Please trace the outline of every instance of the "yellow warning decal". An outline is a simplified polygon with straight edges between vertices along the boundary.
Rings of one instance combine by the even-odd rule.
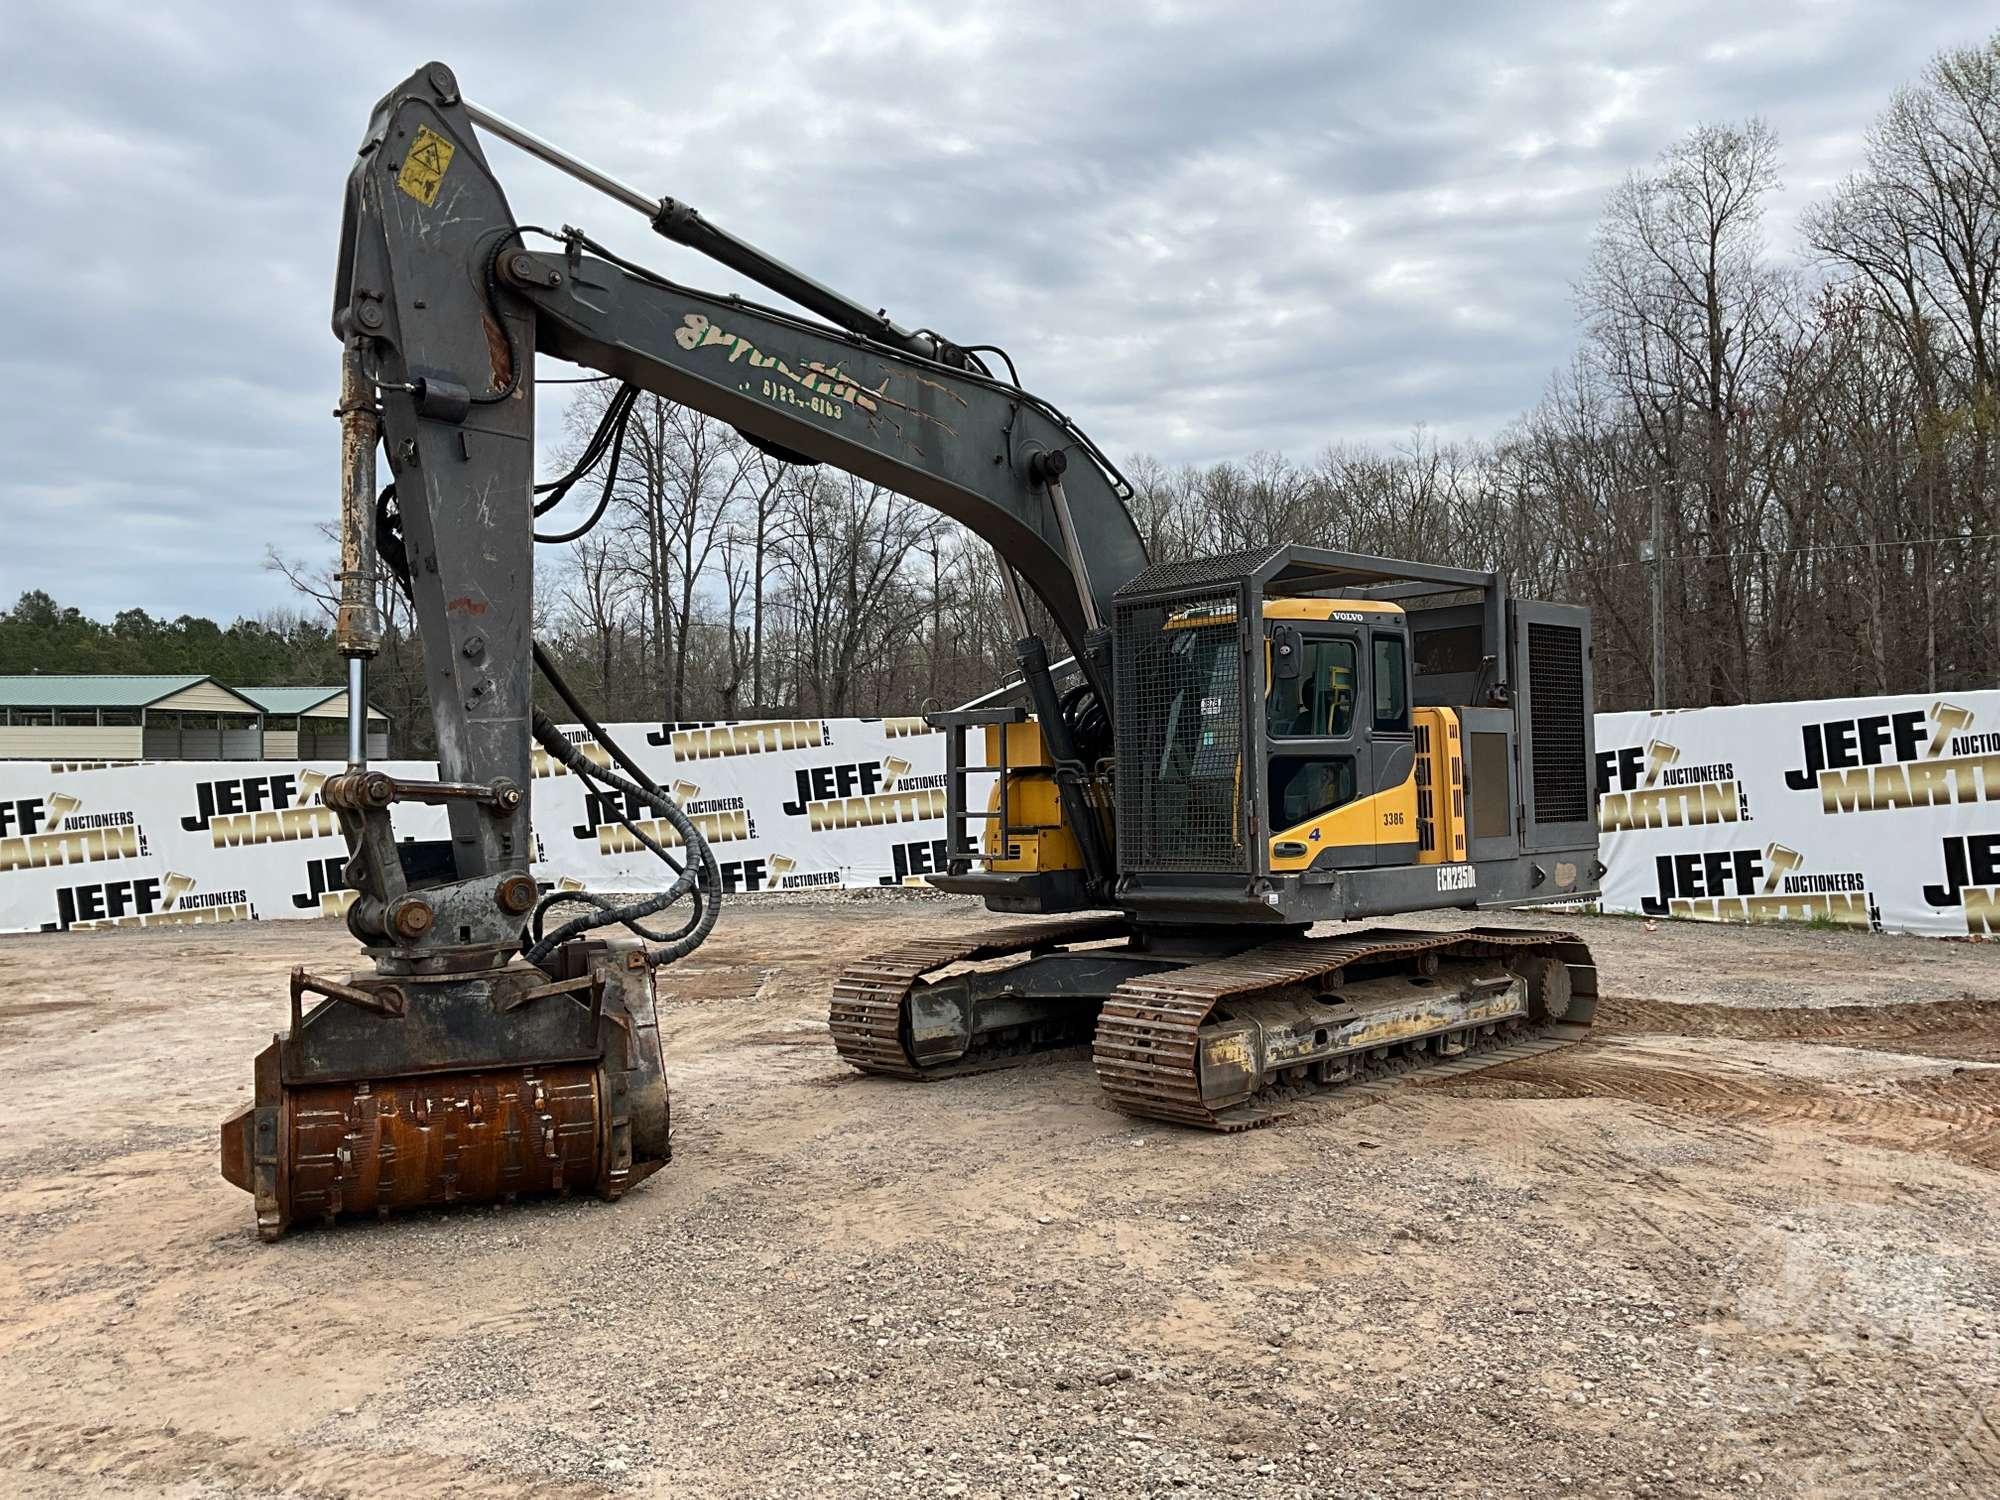
[[[455,145],[426,127],[419,127],[415,140],[406,156],[396,180],[398,188],[427,207],[434,205],[443,178],[455,153]]]

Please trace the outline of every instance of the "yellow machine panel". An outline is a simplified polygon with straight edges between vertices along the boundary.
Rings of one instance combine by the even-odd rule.
[[[1401,605],[1386,601],[1365,599],[1283,598],[1264,600],[1262,619],[1271,620],[1321,622],[1370,616],[1401,619],[1406,613]],[[1181,611],[1167,621],[1165,628],[1171,630],[1204,628],[1235,623],[1235,616],[1208,610]]]
[[[1467,859],[1463,750],[1459,717],[1453,708],[1429,707],[1414,710],[1417,796],[1416,820],[1419,864],[1462,863]]]
[[[985,725],[986,765],[1013,768],[1043,767],[1051,764],[1038,722],[1031,718],[1021,722]]]
[[[988,812],[1005,815],[988,819],[982,843],[984,851],[992,857],[987,868],[999,873],[1031,873],[1083,869],[1083,859],[1076,838],[1064,821],[1058,788],[1038,723],[1031,721],[985,726],[987,766],[1006,767],[989,797]]]
[[[1271,868],[1276,874],[1306,871],[1324,850],[1416,843],[1418,864],[1459,863],[1467,859],[1464,793],[1464,768],[1458,715],[1452,709],[1432,707],[1413,710],[1416,754],[1412,774],[1400,785],[1346,804],[1273,835],[1271,842]]]
[[[1326,849],[1371,848],[1381,844],[1410,844],[1418,822],[1419,788],[1416,771],[1397,786],[1351,802],[1279,832],[1272,837],[1270,867],[1275,874],[1304,872]]]
[[[1290,598],[1266,599],[1263,604],[1263,618],[1267,620],[1290,620],[1327,621],[1353,615],[1365,615],[1402,617],[1405,613],[1403,606],[1388,601],[1367,599],[1297,597]]]

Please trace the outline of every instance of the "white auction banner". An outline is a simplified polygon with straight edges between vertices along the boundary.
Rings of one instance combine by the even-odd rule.
[[[346,848],[335,814],[318,803],[318,787],[341,766],[327,762],[166,762],[105,766],[0,761],[0,932],[161,925],[340,915],[353,897],[342,885]],[[693,817],[714,849],[727,891],[867,886],[918,880],[940,867],[944,836],[944,736],[916,718],[613,724],[609,732]],[[537,747],[532,794],[536,877],[546,888],[661,889],[674,877],[617,819],[623,814],[661,844],[678,845],[678,836],[646,806],[626,806],[622,793],[593,791]],[[442,810],[400,804],[394,813],[399,838],[434,839],[447,836]],[[392,775],[424,779],[437,774],[429,762],[377,762]]]
[[[1615,911],[1718,921],[1828,922],[1874,930],[1947,936],[2000,935],[2000,690],[1597,715],[1595,722],[1604,908]]]
[[[1611,911],[1723,921],[1825,921],[1889,931],[1955,935],[2000,933],[2000,691],[1597,715],[1596,731],[1604,906]],[[316,792],[337,763],[165,762],[105,767],[0,761],[0,932],[341,915],[353,894],[341,887],[346,844]],[[914,717],[611,725],[612,735],[683,805],[713,845],[728,891],[872,886],[916,881],[940,868],[944,847],[944,736]],[[546,888],[661,889],[672,877],[617,819],[621,813],[663,844],[677,841],[668,825],[613,793],[595,793],[537,748],[534,757],[535,876]],[[446,835],[443,812],[414,805],[396,809],[398,836],[429,840]],[[430,778],[429,762],[382,762],[393,775]]]

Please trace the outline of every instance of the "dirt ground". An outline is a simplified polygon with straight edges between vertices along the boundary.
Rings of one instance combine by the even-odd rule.
[[[423,1215],[257,1242],[249,1201],[216,1173],[216,1122],[248,1095],[250,1057],[284,1019],[287,968],[340,972],[354,948],[332,923],[0,938],[0,1493],[28,1497],[785,1495],[1994,1495],[2000,1484],[2000,951],[1913,939],[1569,919],[1597,949],[1607,999],[1591,1040],[1480,1072],[1405,1076],[1369,1097],[1308,1101],[1271,1128],[1224,1138],[1131,1121],[1102,1106],[1085,1056],[925,1086],[858,1078],[837,1062],[822,1024],[831,971],[870,948],[992,921],[965,902],[895,896],[738,902],[708,947],[662,977],[678,1129],[672,1166],[618,1206],[584,1200]]]

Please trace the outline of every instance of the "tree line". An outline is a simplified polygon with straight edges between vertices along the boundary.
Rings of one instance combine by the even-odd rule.
[[[41,591],[29,590],[0,614],[0,676],[39,672],[107,674],[206,674],[230,686],[339,684],[345,680],[344,666],[334,646],[330,623],[300,610],[280,611],[222,626],[207,617],[156,618],[143,609],[122,610],[109,622],[99,621]]]
[[[1600,707],[1676,706],[1992,686],[2000,672],[2000,498],[1993,471],[2000,410],[2000,32],[1982,44],[1940,53],[1874,120],[1860,170],[1804,215],[1795,253],[1778,252],[1764,213],[1779,184],[1780,142],[1763,121],[1699,125],[1610,192],[1574,285],[1578,347],[1535,405],[1489,438],[1445,441],[1421,429],[1388,449],[1336,442],[1306,462],[1267,452],[1199,467],[1130,460],[1131,509],[1156,562],[1290,542],[1503,571],[1517,592],[1593,608]],[[578,486],[604,498],[602,524],[542,557],[535,630],[594,709],[610,720],[895,713],[960,702],[1001,680],[1012,658],[995,563],[984,546],[926,508],[835,470],[788,465],[699,413],[640,395],[611,470]],[[429,749],[408,617],[387,587],[391,642],[370,694],[410,729],[409,753]],[[16,612],[0,619],[0,656],[62,671],[125,658],[124,623],[37,636],[54,654],[6,657]],[[564,463],[584,452],[617,386],[589,385],[570,408]],[[295,619],[278,632],[309,675],[339,681],[327,646]],[[272,558],[325,611],[332,601],[327,573]],[[259,638],[266,625],[199,625],[186,639]],[[1655,674],[1652,595],[1657,585],[1664,651]],[[591,506],[580,494],[542,524]]]
[[[185,614],[169,620],[137,608],[120,611],[108,622],[98,620],[40,590],[25,591],[11,607],[0,611],[0,675],[52,674],[207,675],[228,687],[283,686],[339,687],[346,682],[346,665],[334,641],[332,606],[337,598],[329,575],[322,581],[287,563],[286,572],[317,607],[273,610],[223,626],[208,617]],[[384,591],[385,604],[393,611],[385,655],[370,670],[367,695],[371,703],[389,716],[392,754],[428,756],[436,749],[416,646],[409,629],[407,609],[397,607]]]
[[[1169,467],[1142,455],[1127,465],[1134,514],[1156,561],[1296,540],[1353,551],[1500,570],[1526,595],[1583,602],[1594,610],[1601,706],[1686,705],[1991,686],[2000,672],[2000,512],[1993,471],[2000,394],[2000,33],[1983,44],[1941,53],[1873,121],[1861,169],[1804,215],[1796,254],[1775,251],[1764,211],[1779,185],[1780,143],[1763,121],[1699,125],[1610,192],[1574,286],[1579,347],[1532,408],[1484,441],[1443,441],[1422,430],[1390,449],[1335,443],[1305,463],[1267,452],[1206,466]],[[576,546],[547,596],[545,625],[611,711],[692,717],[752,712],[885,713],[962,700],[1005,672],[1009,654],[994,565],[983,547],[924,509],[848,476],[783,465],[698,415],[647,396],[614,486],[610,523]],[[577,404],[578,444],[609,396]],[[1657,585],[1663,651],[1656,681],[1652,595]]]

